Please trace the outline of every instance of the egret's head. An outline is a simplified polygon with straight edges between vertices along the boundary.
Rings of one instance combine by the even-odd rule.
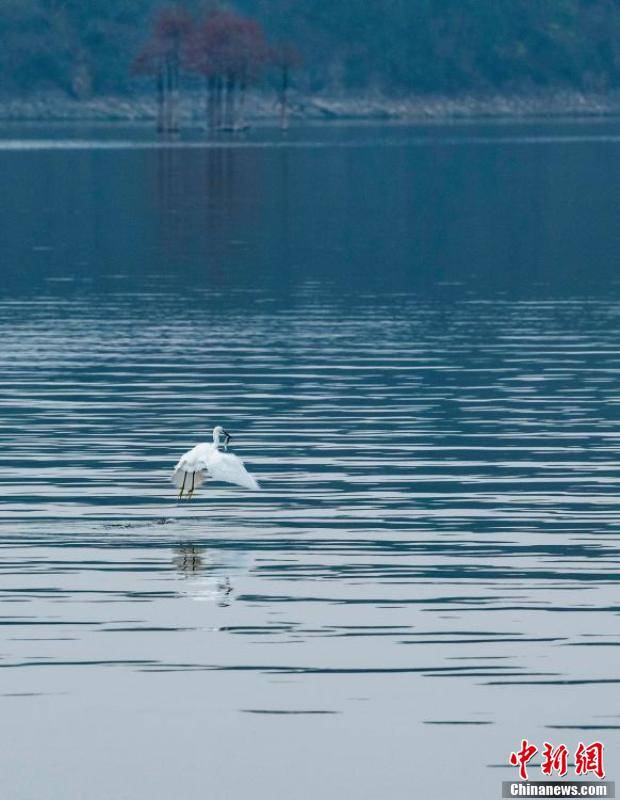
[[[232,437],[230,435],[222,426],[218,425],[213,430],[213,439],[215,444],[219,444],[220,437],[223,437],[224,441],[224,445],[227,446],[230,441]]]

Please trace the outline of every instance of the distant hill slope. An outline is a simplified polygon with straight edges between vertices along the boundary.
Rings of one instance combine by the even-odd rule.
[[[286,40],[295,43],[304,61],[293,78],[302,91],[373,90],[398,93],[419,92],[507,91],[553,87],[599,90],[620,86],[620,3],[610,0],[342,0],[238,0],[233,7],[260,20],[273,41]],[[154,14],[167,4],[148,0],[4,0],[0,5],[0,91],[9,95],[54,88],[77,96],[127,92],[136,81],[131,75],[131,62],[147,37]],[[182,5],[198,16],[207,4],[198,0],[188,0]]]

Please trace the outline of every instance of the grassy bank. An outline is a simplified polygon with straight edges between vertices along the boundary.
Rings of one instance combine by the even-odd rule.
[[[516,118],[550,116],[608,116],[620,114],[620,91],[600,93],[586,93],[569,90],[558,90],[524,94],[411,95],[398,97],[375,95],[295,95],[291,97],[290,114],[291,123],[306,120],[419,120],[423,119]],[[122,96],[101,96],[78,100],[59,93],[49,93],[22,97],[0,97],[0,121],[119,121],[130,122],[155,120],[157,111],[155,97],[146,95]],[[278,120],[278,108],[275,96],[267,92],[248,96],[245,115],[246,122]],[[205,120],[205,98],[201,92],[186,91],[180,94],[178,115],[181,123],[199,123]]]

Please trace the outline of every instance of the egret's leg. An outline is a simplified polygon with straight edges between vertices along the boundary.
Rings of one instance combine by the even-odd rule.
[[[194,491],[195,477],[195,472],[192,472],[192,481],[191,488],[188,492],[188,499],[191,499]]]
[[[185,481],[187,476],[187,472],[184,472],[183,484],[182,485],[179,494],[179,499],[182,499],[183,494],[185,487]]]

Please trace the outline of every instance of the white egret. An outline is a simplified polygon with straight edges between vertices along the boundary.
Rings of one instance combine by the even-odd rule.
[[[235,484],[248,489],[256,491],[260,489],[258,482],[246,469],[242,461],[236,455],[220,450],[220,437],[224,437],[224,445],[226,449],[232,437],[219,425],[213,429],[213,443],[202,443],[197,445],[182,456],[176,465],[171,479],[179,490],[179,500],[186,492],[187,499],[191,499],[194,490],[204,482],[206,473],[212,479]]]

